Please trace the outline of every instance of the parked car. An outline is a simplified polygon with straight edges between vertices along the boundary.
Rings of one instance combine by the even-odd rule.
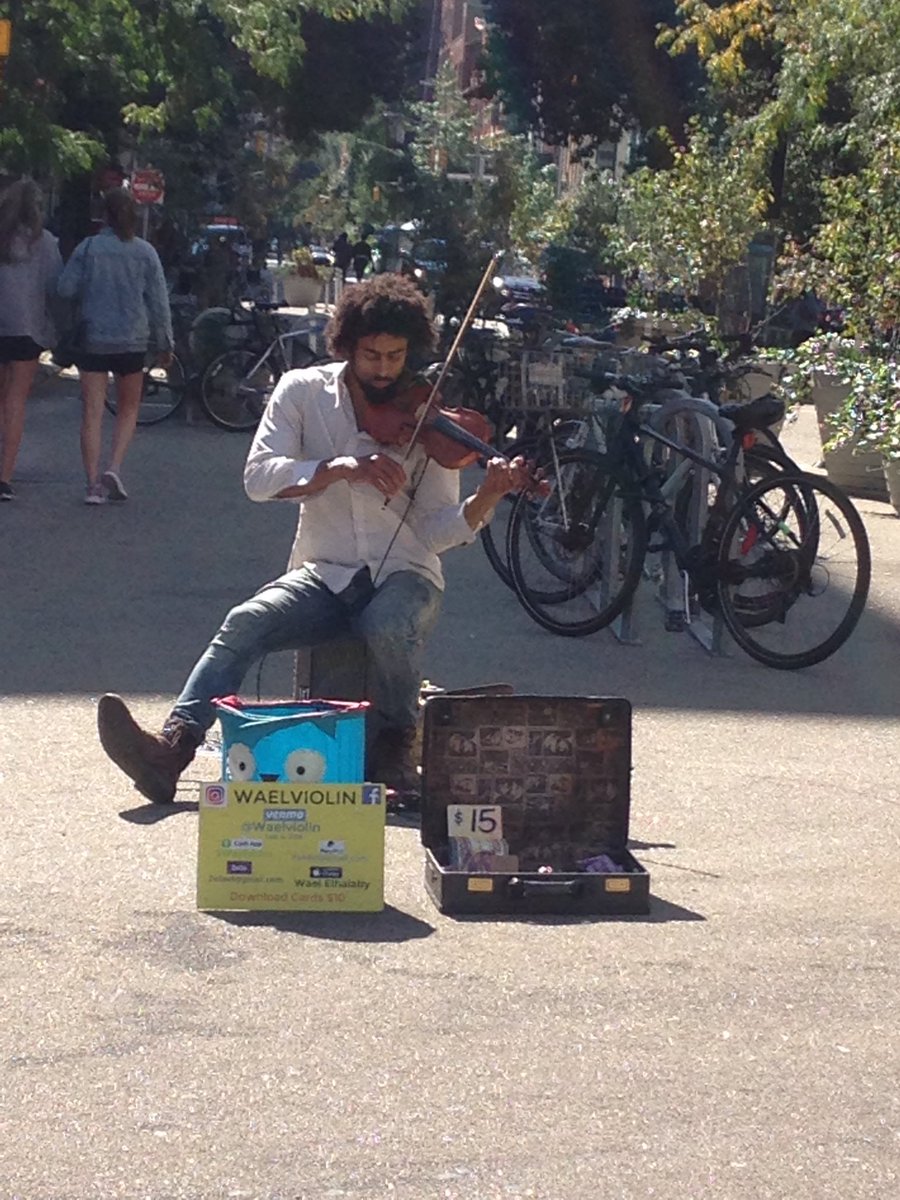
[[[414,277],[424,291],[434,290],[447,270],[447,245],[445,239],[431,238],[417,242],[413,245],[411,253],[412,271]]]
[[[518,257],[511,256],[501,261],[498,272],[492,279],[492,293],[488,293],[485,300],[485,308],[496,313],[501,307],[513,304],[543,305],[546,301],[545,288],[529,263]]]
[[[326,248],[319,245],[310,245],[309,248],[314,265],[319,266],[331,267],[334,266],[334,256],[332,252]]]

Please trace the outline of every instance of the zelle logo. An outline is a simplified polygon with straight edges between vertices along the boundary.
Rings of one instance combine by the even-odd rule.
[[[252,862],[246,860],[242,861],[228,861],[226,867],[227,874],[234,875],[248,875],[252,874]]]

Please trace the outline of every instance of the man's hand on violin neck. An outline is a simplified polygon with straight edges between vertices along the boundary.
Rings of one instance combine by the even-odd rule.
[[[503,496],[509,493],[523,490],[533,482],[524,458],[518,457],[510,461],[498,457],[488,460],[485,476],[475,493],[465,502],[464,513],[467,522],[472,530],[477,530],[493,516],[494,509]]]
[[[388,499],[391,499],[400,492],[406,482],[406,473],[401,465],[387,455],[374,454],[364,458],[348,458],[345,478],[352,483],[368,483]]]
[[[497,501],[510,492],[520,492],[534,482],[525,459],[521,456],[510,460],[496,457],[488,460],[484,479],[475,494],[490,497]]]

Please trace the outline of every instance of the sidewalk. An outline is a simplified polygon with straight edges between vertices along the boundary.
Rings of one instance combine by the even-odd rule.
[[[898,731],[900,708],[900,522],[885,505],[861,502],[875,561],[870,604],[854,637],[835,657],[805,673],[771,672],[738,652],[712,659],[688,636],[665,633],[655,601],[640,598],[641,646],[620,646],[610,634],[561,640],[537,628],[493,575],[478,545],[448,554],[445,610],[428,654],[427,676],[445,687],[506,680],[521,692],[623,695],[634,704],[631,848],[652,874],[650,918],[484,922],[441,918],[425,897],[418,830],[407,820],[387,829],[387,911],[377,916],[200,915],[193,904],[197,817],[189,801],[164,812],[145,806],[96,745],[95,698],[106,689],[127,694],[141,717],[156,724],[227,607],[283,568],[294,528],[293,506],[249,504],[239,480],[250,437],[171,422],[139,432],[125,472],[127,505],[83,506],[76,386],[45,383],[31,403],[17,478],[18,502],[0,506],[0,797],[8,824],[1,851],[0,935],[4,945],[0,1200],[308,1200],[345,1196],[363,1200],[581,1200],[602,1188],[618,1199],[888,1200],[900,1180],[900,1054],[894,1009],[900,937]],[[807,411],[786,438],[810,462],[819,452]],[[284,694],[290,663],[269,660],[260,677],[263,695]],[[190,778],[214,777],[218,762],[202,754]]]

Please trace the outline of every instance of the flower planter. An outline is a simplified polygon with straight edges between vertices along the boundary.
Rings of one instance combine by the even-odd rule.
[[[900,459],[885,459],[883,461],[883,469],[889,500],[897,516],[900,517]]]
[[[881,456],[873,451],[854,452],[855,443],[851,441],[833,450],[822,451],[828,478],[852,496],[885,501],[889,498]],[[838,376],[831,376],[816,370],[813,376],[812,397],[815,405],[821,441],[824,446],[834,432],[828,418],[835,414],[850,392],[850,385],[842,382]]]
[[[322,292],[322,283],[320,279],[292,274],[287,274],[281,279],[284,302],[290,307],[312,307],[320,300]]]

